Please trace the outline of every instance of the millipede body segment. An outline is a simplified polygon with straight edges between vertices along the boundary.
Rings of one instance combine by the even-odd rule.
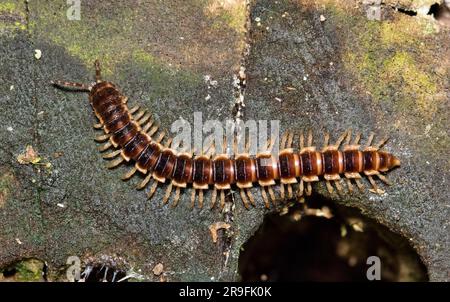
[[[215,206],[218,195],[222,208],[225,203],[225,192],[237,186],[245,208],[249,208],[250,204],[255,205],[255,199],[249,189],[258,183],[266,207],[270,208],[270,202],[275,204],[276,198],[272,187],[279,184],[281,198],[297,196],[310,195],[312,190],[311,183],[316,182],[323,178],[330,193],[334,191],[333,183],[338,191],[343,190],[340,184],[341,176],[345,178],[349,191],[353,189],[352,180],[360,190],[364,187],[361,182],[362,174],[366,176],[371,184],[373,193],[382,193],[375,182],[374,175],[389,185],[388,179],[381,173],[400,165],[400,160],[390,153],[379,150],[386,140],[372,145],[373,135],[369,137],[367,144],[361,149],[359,144],[360,134],[356,135],[352,141],[351,131],[347,130],[334,144],[330,144],[328,134],[325,135],[324,145],[320,150],[313,146],[311,131],[305,136],[299,132],[299,152],[293,149],[294,132],[288,131],[281,138],[281,150],[277,156],[272,155],[273,141],[267,142],[267,150],[252,157],[248,153],[238,154],[232,157],[224,152],[214,155],[214,148],[195,157],[190,153],[184,152],[180,153],[171,148],[172,140],[165,137],[165,133],[158,134],[158,127],[148,113],[137,106],[129,110],[127,104],[127,99],[113,83],[101,80],[99,64],[96,60],[96,82],[91,85],[70,82],[54,81],[56,86],[88,91],[90,103],[99,122],[93,127],[104,130],[104,134],[96,137],[96,141],[105,143],[99,147],[99,151],[113,150],[102,157],[111,160],[106,167],[113,168],[124,162],[133,162],[134,166],[122,179],[129,179],[138,171],[146,176],[137,188],[143,190],[153,179],[153,183],[147,193],[149,198],[153,196],[159,183],[169,182],[162,202],[167,204],[173,190],[176,190],[172,206],[177,206],[182,188],[192,187],[191,203],[194,207],[197,194],[199,206],[203,206],[203,191],[211,188],[211,207]]]

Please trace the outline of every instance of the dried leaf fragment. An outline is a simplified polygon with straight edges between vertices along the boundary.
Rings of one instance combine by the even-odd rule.
[[[17,161],[21,164],[25,165],[26,164],[38,164],[41,160],[41,159],[31,145],[27,145],[26,148],[25,152],[17,156]]]
[[[216,243],[218,238],[217,231],[221,229],[228,229],[232,226],[231,225],[225,222],[216,222],[209,226],[209,228],[213,242]]]

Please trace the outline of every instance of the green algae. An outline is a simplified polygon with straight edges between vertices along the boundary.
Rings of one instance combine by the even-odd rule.
[[[418,111],[425,118],[431,118],[436,113],[440,99],[437,95],[439,91],[439,80],[426,63],[430,54],[425,45],[425,37],[431,34],[427,27],[426,22],[411,21],[405,17],[399,17],[393,21],[368,21],[361,18],[353,40],[348,42],[343,55],[343,62],[346,69],[356,77],[363,90],[370,94],[376,103],[381,104],[392,101],[394,107],[401,111],[413,109]]]
[[[9,279],[13,281],[26,282],[30,282],[43,281],[44,269],[44,264],[41,260],[30,258],[32,259],[26,259],[22,260],[7,268],[1,271],[0,271],[3,275],[6,272],[12,272],[12,275],[7,277]]]
[[[27,29],[26,22],[26,15],[24,11],[24,7],[19,6],[20,1],[5,1],[0,4],[0,16],[3,16],[3,18],[0,18],[0,34],[7,32],[13,32],[19,30],[23,31]]]

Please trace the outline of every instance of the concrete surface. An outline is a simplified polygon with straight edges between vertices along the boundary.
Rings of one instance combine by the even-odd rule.
[[[388,175],[395,185],[378,197],[368,192],[330,196],[336,203],[358,208],[366,215],[409,239],[427,267],[431,281],[450,280],[449,235],[448,153],[449,71],[449,29],[438,25],[432,17],[410,16],[385,7],[382,21],[367,21],[365,4],[336,1],[251,1],[247,9],[243,0],[136,1],[117,1],[112,5],[101,2],[81,0],[81,21],[68,21],[66,2],[42,1],[4,1],[0,2],[0,94],[2,126],[0,130],[0,268],[25,258],[37,258],[47,263],[51,280],[63,279],[67,256],[76,255],[84,262],[114,259],[117,265],[148,280],[162,280],[151,271],[159,262],[164,265],[163,280],[181,281],[238,280],[237,267],[240,247],[257,229],[267,211],[259,197],[257,209],[246,211],[236,196],[228,196],[228,201],[236,200],[236,205],[229,213],[188,208],[188,193],[176,209],[161,205],[162,190],[149,202],[142,191],[134,190],[137,178],[125,183],[120,180],[125,168],[109,171],[104,168],[105,162],[96,150],[94,120],[85,94],[57,90],[47,84],[54,78],[89,82],[93,76],[92,63],[97,57],[103,62],[105,78],[118,83],[133,104],[142,104],[152,110],[164,129],[169,129],[172,122],[180,117],[192,122],[194,111],[202,111],[204,119],[234,119],[236,90],[232,76],[238,74],[241,62],[245,64],[247,81],[242,119],[280,120],[282,129],[313,129],[319,145],[325,128],[335,137],[351,126],[367,136],[370,131],[392,137],[386,149],[400,156],[403,166]],[[212,240],[207,227],[218,221],[229,221],[231,229],[221,233],[217,245]],[[37,162],[23,165],[16,160],[30,144],[40,157]],[[216,86],[207,85],[205,75],[218,82]],[[330,197],[321,184],[314,187],[325,196]],[[39,49],[43,56],[36,60],[35,49]],[[250,52],[244,56],[246,43],[250,44]],[[250,20],[250,32],[246,34],[246,22]]]

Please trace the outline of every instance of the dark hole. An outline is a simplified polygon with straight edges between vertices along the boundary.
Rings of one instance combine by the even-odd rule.
[[[432,15],[437,20],[441,18],[441,16],[443,16],[448,9],[444,4],[434,3],[436,4],[431,5],[428,15]]]
[[[402,9],[404,8],[396,8],[398,12],[411,16],[416,16],[417,14],[417,12],[412,10]]]
[[[305,204],[296,203],[285,215],[281,216],[277,213],[267,215],[257,233],[243,245],[239,260],[239,271],[243,281],[368,281],[367,275],[368,269],[373,263],[367,264],[368,258],[373,255],[380,258],[380,281],[427,281],[428,277],[424,264],[405,238],[392,232],[386,227],[362,215],[358,209],[338,205],[318,195],[308,199]],[[328,218],[316,216],[325,214]]]
[[[126,272],[125,271],[110,267],[101,265],[93,265],[95,266],[90,266],[86,267],[85,271],[87,276],[83,276],[81,277],[85,277],[85,282],[116,282],[125,277],[126,276]]]
[[[3,272],[3,277],[6,278],[10,278],[16,275],[17,271],[15,267],[8,267],[10,268],[6,268]]]

